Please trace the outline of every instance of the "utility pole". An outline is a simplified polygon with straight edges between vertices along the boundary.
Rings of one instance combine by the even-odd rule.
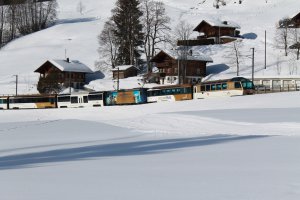
[[[252,82],[254,82],[254,48],[250,48],[252,49]]]
[[[266,29],[265,32],[265,70],[267,67],[267,44],[266,40],[267,36]]]
[[[118,66],[118,70],[117,73],[118,71],[117,80],[117,91],[119,91],[119,68]]]
[[[15,87],[16,92],[16,96],[18,96],[18,75],[12,75],[16,77],[16,82],[15,80],[16,85],[16,89]]]
[[[71,72],[69,72],[69,92],[71,95]]]

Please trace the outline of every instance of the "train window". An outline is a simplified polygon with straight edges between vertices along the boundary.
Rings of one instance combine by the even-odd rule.
[[[239,82],[234,82],[235,88],[241,88],[241,83]]]
[[[58,102],[70,102],[70,96],[59,96],[58,98]]]
[[[83,103],[88,103],[88,96],[83,96]]]
[[[221,84],[217,84],[216,86],[217,90],[221,90]]]
[[[223,83],[222,85],[222,89],[225,90],[227,89],[227,83]]]
[[[186,89],[186,93],[190,94],[191,92],[192,94],[192,91],[190,87],[188,88],[184,88]]]
[[[55,103],[55,99],[54,98],[50,98],[49,101],[52,105],[53,104]]]
[[[216,85],[211,85],[211,90],[214,91],[216,90]]]
[[[78,103],[78,97],[76,95],[75,97],[71,97],[71,103],[73,104]]]
[[[102,100],[103,98],[101,94],[97,94],[99,95],[88,95],[88,100],[91,101]]]
[[[0,99],[0,104],[6,104],[7,102],[7,100],[5,99]]]
[[[211,90],[210,85],[205,85],[206,91],[210,91]]]
[[[205,91],[205,86],[203,85],[201,85],[201,91]]]
[[[253,89],[253,83],[251,82],[244,82],[243,83],[242,82],[243,88],[248,89]]]

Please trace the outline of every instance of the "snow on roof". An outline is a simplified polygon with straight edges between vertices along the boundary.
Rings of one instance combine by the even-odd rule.
[[[50,64],[51,63],[60,70],[66,72],[74,72],[89,73],[93,73],[93,72],[89,67],[77,60],[70,60],[69,62],[65,60],[60,60],[57,59],[53,60],[49,60]]]
[[[134,65],[123,65],[121,66],[117,66],[113,69],[111,70],[114,71],[118,71],[118,69],[121,71],[125,71],[130,68],[133,67],[135,68]]]
[[[188,50],[189,52],[187,56],[187,60],[194,61],[200,61],[213,62],[213,59],[209,56],[202,54],[201,53],[190,50]],[[177,60],[181,60],[183,59],[183,55],[179,55],[178,51],[181,48],[179,47],[178,46],[178,50],[168,50],[164,50],[165,53]]]
[[[241,28],[236,22],[224,20],[225,21],[220,20],[208,19],[210,20],[205,19],[207,20],[203,20],[198,26],[203,22],[205,22],[211,25],[211,26],[218,27],[223,27],[234,28],[239,29]]]

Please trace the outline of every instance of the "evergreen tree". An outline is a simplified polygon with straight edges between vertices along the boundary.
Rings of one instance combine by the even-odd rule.
[[[143,43],[143,35],[142,30],[143,28],[140,21],[141,17],[143,14],[139,8],[140,2],[137,0],[118,0],[116,3],[116,7],[112,11],[112,15],[113,13],[112,19],[115,24],[115,30],[114,30],[117,41],[119,48],[117,56],[117,65],[128,64],[135,64],[137,60],[140,56],[140,47]]]

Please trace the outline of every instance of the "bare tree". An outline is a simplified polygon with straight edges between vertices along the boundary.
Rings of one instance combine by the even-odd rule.
[[[281,75],[282,68],[281,64],[282,65],[280,60],[280,56],[278,55],[276,59],[276,65],[277,75]]]
[[[188,42],[188,41],[190,38],[193,31],[193,26],[185,21],[180,21],[178,25],[175,28],[175,32],[174,30],[175,35],[175,39],[174,43],[176,42],[177,44],[177,40],[181,40],[184,41],[184,45],[177,47],[177,51],[178,57],[179,66],[178,73],[179,73],[178,78],[179,84],[184,83],[185,78],[186,74],[187,61],[189,53],[190,54],[192,54],[192,50],[191,52]]]
[[[24,35],[44,29],[49,25],[53,23],[56,18],[56,14],[57,2],[54,0],[46,2],[38,2],[34,0],[28,0],[24,3],[18,5],[17,24],[17,28],[19,32],[20,33]]]
[[[101,33],[98,37],[98,39],[100,46],[98,50],[100,57],[104,58],[104,64],[113,68],[115,68],[117,60],[117,56],[119,45],[114,31],[115,29],[115,25],[113,21],[111,20],[110,20],[106,22],[103,29]]]
[[[290,27],[289,27],[291,23],[291,19],[287,18],[282,18],[284,19],[280,20],[277,29],[276,34],[276,38],[275,38],[277,42],[279,48],[283,48],[285,52],[285,56],[288,56],[288,48],[290,33]]]
[[[288,63],[289,65],[289,74],[292,75],[297,74],[297,64],[295,60],[296,59],[291,58]]]
[[[80,1],[77,6],[77,10],[82,16],[83,14],[84,10],[85,12],[86,6],[81,2],[83,1]]]
[[[7,17],[8,27],[8,39],[6,39],[10,41],[12,40],[16,37],[17,31],[16,27],[17,25],[17,9],[18,5],[16,0],[14,1],[15,0],[11,1],[8,7],[8,13]]]
[[[142,3],[142,12],[144,13],[142,18],[142,22],[144,25],[144,52],[146,56],[147,61],[147,65],[148,71],[152,71],[150,64],[150,59],[155,55],[155,51],[160,43],[163,43],[170,42],[169,38],[169,31],[171,30],[169,26],[170,19],[167,15],[165,10],[164,3],[151,0],[143,0]]]
[[[3,38],[5,29],[4,25],[5,26],[6,21],[7,7],[5,6],[0,6],[0,49],[3,46],[4,42]]]
[[[289,48],[289,49],[293,49],[297,58],[297,60],[299,60],[300,54],[300,34],[298,29],[296,28],[294,28],[292,33],[293,35],[292,40],[292,44]]]
[[[24,35],[28,34],[47,28],[50,24],[55,22],[56,16],[56,12],[57,4],[56,0],[51,0],[43,2],[34,0],[26,0],[22,1],[18,0],[12,0],[6,3],[8,4],[0,7],[0,47],[4,45],[15,38],[20,35]]]
[[[231,50],[231,54],[233,54],[228,56],[231,58],[232,58],[232,62],[236,65],[236,70],[237,68],[236,75],[239,76],[240,74],[240,66],[242,59],[242,54],[241,50],[243,45],[242,40],[237,40],[235,41],[232,42]]]

